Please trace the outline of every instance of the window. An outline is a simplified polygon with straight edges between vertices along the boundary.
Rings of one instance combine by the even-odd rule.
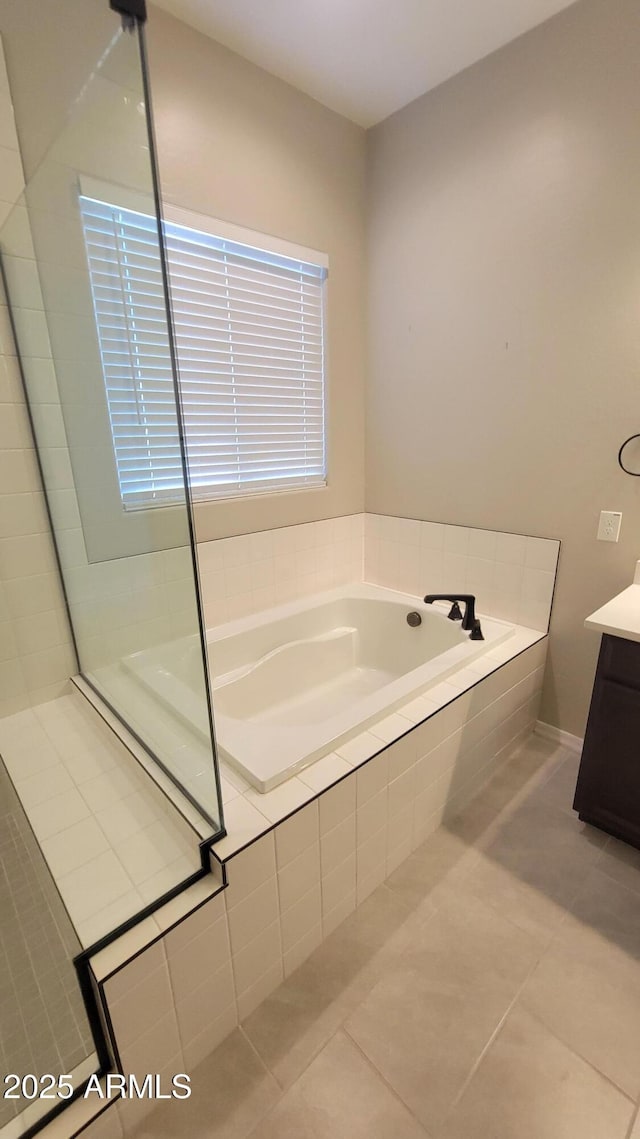
[[[325,485],[326,480],[324,350],[324,293],[327,268],[320,256],[253,234],[250,242],[219,234],[168,221],[165,230],[191,487],[195,497],[216,498]],[[120,492],[125,510],[169,503],[182,493],[182,477],[155,218],[81,194],[81,211]]]

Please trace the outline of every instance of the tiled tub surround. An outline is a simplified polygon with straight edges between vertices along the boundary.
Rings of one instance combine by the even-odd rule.
[[[420,598],[427,592],[452,589],[477,593],[479,613],[543,631],[547,631],[559,546],[558,541],[372,515],[358,514],[198,544],[199,573],[209,639],[217,637],[222,625],[344,585],[369,581]],[[134,724],[138,714],[151,738],[155,732],[164,741],[171,738],[172,755],[179,757],[181,780],[206,811],[210,793],[208,759],[196,734],[188,732],[184,718],[174,715],[169,706],[138,684],[134,702],[128,668],[119,663],[110,667],[109,691],[116,693],[121,704],[130,708]],[[157,650],[166,651],[169,673],[180,664],[180,645],[184,642],[175,626],[167,642],[167,629],[157,625],[157,638],[146,653],[150,659]],[[228,801],[246,789],[244,782],[222,763],[224,797]],[[164,554],[168,567],[184,551],[174,550]],[[449,556],[449,548],[467,552]],[[128,658],[132,664],[144,654]]]
[[[478,611],[500,619],[543,631],[548,630],[560,544],[558,540],[366,513],[364,525],[363,559],[365,580],[416,595],[437,592],[462,591],[476,595]]]
[[[415,597],[363,583],[353,583],[208,630],[209,668],[215,712],[218,756],[261,792],[268,792],[411,699],[416,694],[461,669],[514,634],[514,626],[483,616],[483,639],[471,640],[458,623],[447,620],[448,607],[426,605]],[[198,701],[199,643],[193,638],[136,654],[122,664],[130,670],[129,682],[155,695],[160,709],[171,710],[185,728],[206,738],[208,726]],[[419,615],[418,625],[409,625],[407,615],[413,612]]]
[[[96,715],[81,695],[68,695],[0,720],[0,752],[83,947],[91,945],[202,868],[199,846],[201,837],[180,815],[171,800],[159,789],[116,736]]]
[[[355,514],[330,519],[198,543],[198,558],[206,624],[208,628],[347,583],[363,580],[364,514]]]
[[[287,606],[279,607],[262,616],[224,626],[209,647],[219,755],[264,794],[328,754],[407,703],[413,696],[462,669],[512,635],[514,627],[488,618],[484,620],[484,641],[474,641],[443,613],[397,592],[357,583]],[[409,626],[406,615],[419,611],[419,625]]]
[[[291,601],[348,581],[368,581],[420,598],[427,592],[469,592],[477,594],[479,612],[522,626],[509,648],[497,654],[500,664],[540,638],[548,629],[560,544],[555,540],[368,514],[358,515],[198,544],[198,550],[205,612],[208,626],[219,625],[233,617],[243,618],[277,601]],[[465,672],[426,693],[428,702],[396,718],[396,714],[362,738],[317,761],[305,772],[264,795],[249,788],[245,780],[222,762],[221,771],[228,839],[223,840],[222,849],[230,849],[229,843],[248,841],[260,832],[265,816],[273,823],[305,801],[308,786],[318,791],[347,771],[348,758],[373,754],[368,736],[380,730],[387,742],[406,731],[407,720],[415,723],[422,707],[424,717],[473,683]],[[483,669],[492,667],[478,665],[472,674],[474,682]]]
[[[446,766],[439,770],[440,754],[432,756],[435,768],[423,762],[415,790],[411,778],[392,790],[392,806],[403,789],[419,794],[442,795],[442,803],[435,802],[434,811],[464,790],[461,781],[470,780],[469,793],[481,777],[484,757],[490,760],[492,741],[487,741],[488,752],[474,749],[483,736],[483,726],[491,722],[490,731],[500,732],[500,716],[508,720],[525,688],[528,699],[539,698],[546,654],[546,636],[533,630],[517,629],[510,638],[449,677],[370,726],[271,791],[262,793],[254,789],[237,773],[221,762],[221,777],[227,835],[214,846],[214,854],[223,861],[283,819],[360,768],[384,749],[395,748],[405,756],[404,765],[411,770],[430,750],[422,747],[421,739],[449,740],[442,759]],[[391,783],[407,773],[399,760],[402,771],[390,775]],[[440,780],[437,792],[433,783]]]
[[[559,551],[557,540],[374,514],[357,514],[197,544],[206,624],[210,627],[351,582],[369,582],[416,596],[452,590],[476,594],[481,613],[542,631],[547,631]]]
[[[500,767],[535,724],[547,639],[537,634],[521,634],[520,655],[501,661],[499,647],[476,676],[473,688],[439,693],[444,705],[435,716],[432,708],[416,700],[412,713],[416,722],[382,723],[378,730],[389,736],[408,728],[393,744],[368,732],[351,747],[349,758],[334,756],[321,770],[327,787],[302,785],[284,798],[279,787],[274,797],[254,795],[267,803],[273,819],[262,816],[257,829],[231,826],[232,834],[212,848],[224,865],[227,886],[191,916],[105,980],[103,986],[121,1070],[137,1073],[191,1071],[337,928],[441,823],[453,818]],[[105,1136],[127,1133],[154,1104],[128,1102],[109,1109],[102,1125]]]

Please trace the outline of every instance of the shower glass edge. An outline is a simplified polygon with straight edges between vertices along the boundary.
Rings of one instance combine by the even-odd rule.
[[[114,35],[77,98],[67,109],[66,124],[26,183],[24,192],[0,229],[3,274],[67,607],[81,675],[210,824],[217,839],[224,829],[194,529],[160,207],[160,200],[143,23],[114,15]],[[113,416],[127,416],[136,397],[137,344],[143,338],[152,339],[160,381],[168,394],[161,424],[147,420],[144,404],[137,406],[137,428],[148,423],[182,472],[182,486],[175,488],[171,504],[127,511],[123,506],[111,427]],[[104,265],[91,275],[79,196],[97,193],[111,205],[137,209],[154,220],[142,249],[152,309],[147,323],[138,312],[123,323],[123,286],[108,255],[118,229],[98,236],[104,243]],[[185,688],[187,714],[179,719],[162,701],[162,684]],[[116,363],[124,400],[107,399],[103,366]],[[95,313],[96,291],[107,308],[113,296],[113,320],[98,330]],[[132,463],[140,462],[138,445]]]

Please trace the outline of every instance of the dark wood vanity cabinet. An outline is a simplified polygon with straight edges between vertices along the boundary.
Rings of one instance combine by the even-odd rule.
[[[580,818],[640,848],[640,643],[603,634],[574,801]]]

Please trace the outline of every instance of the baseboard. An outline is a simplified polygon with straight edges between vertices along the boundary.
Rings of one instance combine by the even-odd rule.
[[[538,720],[534,728],[534,733],[542,737],[553,741],[559,743],[573,751],[579,754],[582,752],[584,741],[583,739],[549,724]]]

